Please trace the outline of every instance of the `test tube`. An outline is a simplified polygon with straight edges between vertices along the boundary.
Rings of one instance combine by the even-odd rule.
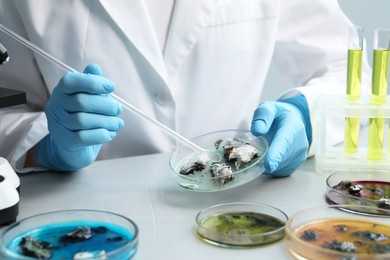
[[[372,76],[372,81],[370,101],[371,105],[384,105],[386,101],[388,78],[389,44],[390,44],[390,29],[376,28],[374,34],[374,40],[373,44],[374,46]],[[384,131],[385,119],[378,117],[373,117],[369,119],[368,144],[368,160],[381,160],[383,156]]]
[[[347,76],[347,100],[352,102],[356,101],[360,99],[361,91],[362,72],[363,42],[364,37],[363,36],[364,28],[360,26],[349,27],[348,38],[348,53]],[[356,118],[346,117],[345,120],[344,147],[344,151],[349,154],[355,153],[358,151],[359,131],[359,127],[360,119]]]

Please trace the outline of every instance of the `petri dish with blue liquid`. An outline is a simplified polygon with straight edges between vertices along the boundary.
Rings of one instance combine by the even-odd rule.
[[[138,227],[133,221],[126,217],[112,212],[93,210],[64,210],[36,215],[19,221],[3,229],[0,235],[0,257],[8,259],[113,259],[131,259],[136,252],[138,247]]]

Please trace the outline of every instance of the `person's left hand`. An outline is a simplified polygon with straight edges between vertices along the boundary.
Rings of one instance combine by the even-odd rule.
[[[264,160],[265,172],[274,176],[283,177],[291,175],[306,159],[309,146],[311,142],[311,130],[308,107],[305,97],[301,95],[289,99],[271,102],[271,101],[261,103],[254,113],[251,128],[252,134],[256,136],[264,135],[269,143],[269,148]]]

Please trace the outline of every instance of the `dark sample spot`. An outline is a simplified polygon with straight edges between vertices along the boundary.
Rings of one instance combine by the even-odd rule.
[[[107,241],[117,242],[122,241],[125,239],[123,237],[117,236],[118,237],[107,238]]]
[[[337,190],[346,191],[351,194],[354,195],[359,195],[360,192],[363,188],[363,186],[359,184],[354,184],[350,181],[341,181],[341,182],[334,186],[333,188]]]
[[[390,199],[386,197],[383,197],[379,199],[378,203],[378,207],[385,209],[390,209]]]
[[[199,160],[190,165],[182,167],[181,171],[180,169],[180,174],[184,175],[188,175],[193,174],[196,172],[198,172],[204,170],[206,166],[206,162],[202,161],[203,160]]]
[[[306,241],[314,241],[318,239],[319,239],[319,234],[315,233],[315,231],[311,229],[307,229],[309,230],[305,230],[300,238]]]
[[[352,184],[352,182],[350,181],[343,181],[339,182],[337,185],[336,184],[333,188],[337,190],[348,190],[349,188]]]
[[[348,231],[348,227],[345,225],[337,225],[333,227],[335,228],[337,232],[344,232]]]
[[[98,226],[100,227],[92,228],[93,233],[100,234],[106,233],[108,230],[107,228],[103,226]]]
[[[93,236],[91,228],[88,226],[80,226],[71,232],[65,235],[61,236],[60,240],[64,243],[71,243],[83,241],[90,239]]]
[[[389,239],[388,237],[383,234],[373,233],[375,232],[363,231],[358,231],[351,233],[351,235],[359,238],[364,240],[375,241],[379,242],[384,240]]]
[[[359,194],[360,192],[363,188],[363,186],[359,184],[355,184],[357,185],[351,185],[348,190],[349,193],[352,194]]]
[[[342,252],[352,253],[356,252],[356,248],[354,244],[351,242],[343,242],[335,240],[334,239],[331,243],[327,242],[326,242],[321,246],[324,248]]]
[[[22,254],[26,256],[37,257],[35,258],[42,259],[47,259],[51,258],[52,254],[52,248],[53,248],[51,244],[45,241],[39,240],[31,237],[25,236],[27,237],[23,237],[20,243],[20,245],[22,249]]]

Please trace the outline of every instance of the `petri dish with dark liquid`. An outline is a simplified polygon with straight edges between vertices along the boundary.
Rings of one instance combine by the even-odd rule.
[[[135,223],[123,216],[113,213],[103,211],[91,210],[65,210],[36,215],[19,221],[5,228],[0,234],[0,256],[6,259],[113,259],[130,259],[136,252],[138,245],[138,229]]]
[[[217,246],[231,248],[244,248],[257,246],[275,242],[283,238],[285,233],[284,228],[287,217],[285,213],[278,209],[264,204],[240,203],[228,203],[226,204],[220,204],[204,209],[197,214],[196,219],[196,234],[198,238],[207,243]]]
[[[356,208],[362,210],[362,209],[369,210],[369,212],[364,212],[360,211],[356,213],[366,214],[387,215],[390,209],[390,171],[359,171],[353,170],[355,171],[343,171],[337,172],[329,176],[326,181],[327,190],[326,193],[326,199],[328,203],[338,205],[342,204],[355,205],[359,205],[370,206],[366,208]]]

